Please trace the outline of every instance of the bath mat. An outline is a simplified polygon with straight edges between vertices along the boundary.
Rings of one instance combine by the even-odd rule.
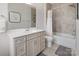
[[[55,54],[59,56],[71,56],[71,48],[68,48],[60,45],[56,51]]]

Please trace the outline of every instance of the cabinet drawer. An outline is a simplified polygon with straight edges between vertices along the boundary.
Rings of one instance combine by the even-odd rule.
[[[40,36],[41,32],[37,32],[39,33],[34,33],[27,36],[27,40]]]
[[[23,35],[22,37],[13,38],[15,39],[15,44],[20,43],[25,41],[25,39]]]

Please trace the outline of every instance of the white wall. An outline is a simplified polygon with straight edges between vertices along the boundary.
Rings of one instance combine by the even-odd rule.
[[[8,9],[8,4],[6,3],[0,3],[0,15],[4,15],[6,18],[7,20],[8,15],[8,11],[7,13]]]
[[[21,15],[21,23],[10,23],[8,20],[8,30],[13,29],[24,28],[32,26],[31,25],[31,8],[27,5],[23,3],[9,3],[8,5],[8,9],[9,13],[11,11],[19,12]]]
[[[46,4],[42,3],[33,3],[35,4],[31,4],[36,7],[36,27],[40,29],[45,29],[46,25]]]
[[[7,21],[8,19],[8,4],[6,3],[0,3],[0,15],[3,15],[4,16]],[[6,29],[7,27],[7,22],[6,24]]]
[[[8,14],[9,11],[15,11],[21,13],[22,16],[21,16],[21,23],[11,23],[8,21],[7,27],[8,27],[7,30],[10,30],[10,29],[25,28],[31,26],[31,12],[30,11],[31,11],[30,7],[28,7],[28,5],[22,3],[19,3],[17,4],[17,3],[9,3],[8,6],[6,4],[7,8],[1,11],[3,11],[3,14],[5,14],[6,16],[8,17],[9,15],[6,15],[6,12],[7,12],[7,14]],[[45,29],[46,26],[46,4],[43,4],[43,3],[34,3],[33,5],[36,7],[36,27],[41,29]],[[9,9],[8,10],[4,12],[4,10]],[[1,6],[2,8],[3,6]],[[23,7],[21,8],[21,7]],[[7,12],[8,11],[8,12]],[[9,20],[9,19],[8,19]]]
[[[0,33],[0,56],[4,56],[2,55],[6,56],[9,55],[9,51],[8,46],[9,48],[8,43],[9,45],[8,41],[9,42],[6,36],[6,34],[2,33]],[[0,3],[0,15],[4,15],[6,19],[7,21],[8,19],[8,6],[7,5],[9,4],[4,3]]]

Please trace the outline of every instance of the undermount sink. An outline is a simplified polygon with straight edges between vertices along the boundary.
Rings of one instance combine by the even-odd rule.
[[[25,31],[30,31],[30,28],[25,28]]]
[[[39,29],[36,28],[26,28],[26,31],[35,31]]]

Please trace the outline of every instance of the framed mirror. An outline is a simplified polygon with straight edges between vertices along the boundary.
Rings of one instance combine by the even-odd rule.
[[[31,27],[36,27],[36,8],[32,7],[31,10]]]
[[[77,11],[76,10],[77,18],[78,20],[79,18],[79,3],[76,4],[76,9]]]

